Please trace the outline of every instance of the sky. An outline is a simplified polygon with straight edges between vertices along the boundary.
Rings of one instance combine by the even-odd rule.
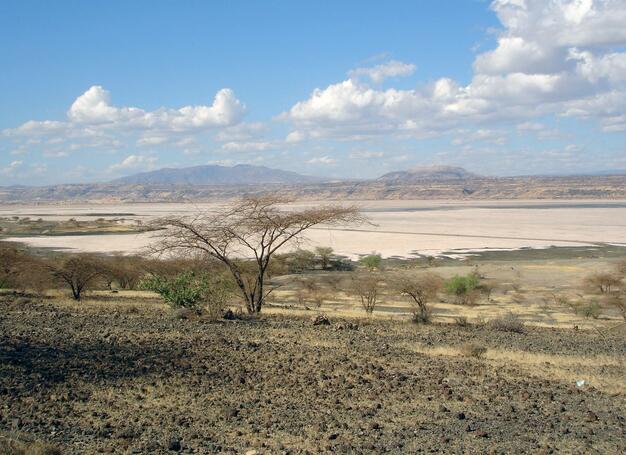
[[[36,185],[108,181],[124,175],[166,167],[248,163],[321,176],[343,178],[373,178],[392,171],[433,164],[460,166],[483,175],[573,174],[626,168],[626,0],[551,0],[323,1],[309,2],[277,1],[68,1],[0,0],[0,185]]]

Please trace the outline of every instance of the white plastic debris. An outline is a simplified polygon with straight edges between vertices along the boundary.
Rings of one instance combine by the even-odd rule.
[[[580,388],[581,387],[585,386],[588,383],[584,380],[577,380],[576,382],[576,386]]]

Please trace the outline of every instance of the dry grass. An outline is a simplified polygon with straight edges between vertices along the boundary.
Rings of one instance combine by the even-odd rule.
[[[550,380],[556,380],[565,384],[573,384],[576,380],[583,379],[597,389],[613,394],[626,394],[626,372],[625,359],[617,355],[572,356],[560,355],[538,354],[525,351],[496,349],[490,348],[481,355],[477,356],[473,355],[473,344],[469,343],[461,346],[438,346],[434,347],[422,345],[403,345],[406,349],[431,356],[443,356],[450,357],[467,356],[483,358],[489,366],[500,371],[504,371],[502,367],[515,366],[522,370],[529,376]]]
[[[57,446],[40,441],[30,441],[13,433],[0,433],[0,455],[61,455],[62,451]]]

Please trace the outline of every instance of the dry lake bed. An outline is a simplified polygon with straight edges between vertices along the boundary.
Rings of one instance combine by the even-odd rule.
[[[596,245],[603,244],[626,246],[626,200],[596,200],[564,201],[560,200],[504,201],[363,201],[357,203],[373,224],[335,228],[318,228],[309,232],[306,247],[321,245],[330,246],[339,254],[353,258],[376,251],[386,257],[403,257],[448,255],[453,256],[475,251]],[[160,216],[189,214],[213,208],[214,204],[151,203],[147,204],[119,204],[32,206],[0,205],[0,216],[14,216],[60,220],[72,218],[83,220],[102,218],[122,218],[131,222],[138,220],[144,222]],[[133,234],[110,234],[31,236],[9,239],[26,243],[33,246],[91,252],[116,252],[131,253],[139,251],[151,242],[151,233]]]

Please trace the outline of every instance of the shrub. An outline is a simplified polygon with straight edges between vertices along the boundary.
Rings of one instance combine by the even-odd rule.
[[[503,317],[492,319],[489,323],[490,327],[495,330],[499,331],[515,333],[526,333],[526,328],[524,324],[516,314],[510,313]]]
[[[192,271],[184,271],[173,277],[153,276],[141,282],[141,288],[158,293],[171,306],[176,309],[184,308],[198,311],[204,309],[211,317],[218,317],[222,315],[224,308],[234,289],[233,283],[222,274],[205,274]]]
[[[42,291],[51,285],[50,278],[42,260],[38,257],[31,254],[26,250],[9,245],[0,242],[0,289],[11,289],[23,291],[28,289],[38,291]]]
[[[142,259],[138,257],[118,256],[113,256],[102,261],[103,274],[109,287],[113,281],[122,289],[132,290],[136,289],[144,273],[142,269]]]
[[[430,323],[432,311],[428,303],[434,299],[442,286],[443,280],[439,275],[432,273],[427,273],[416,275],[406,273],[393,277],[392,286],[400,295],[408,297],[411,302],[412,321],[416,323]]]
[[[598,319],[601,313],[601,307],[597,301],[593,301],[586,303],[581,303],[576,306],[576,313],[581,316],[588,318]]]
[[[470,325],[470,323],[467,317],[463,316],[460,316],[455,318],[455,324],[460,327],[469,327]]]
[[[349,285],[349,293],[350,293],[358,298],[362,307],[368,315],[372,314],[378,302],[380,290],[382,283],[382,279],[375,274],[370,272],[353,276]]]
[[[476,296],[476,290],[480,284],[479,276],[473,273],[472,273],[465,276],[456,275],[445,282],[445,288],[448,293],[454,295],[458,304],[469,304],[474,303]]]
[[[381,267],[382,259],[381,255],[376,253],[371,254],[363,257],[358,262],[369,270],[380,269]]]
[[[584,286],[590,289],[597,291],[601,293],[610,293],[612,288],[620,284],[620,277],[615,274],[611,273],[595,273],[586,277],[583,282]]]

